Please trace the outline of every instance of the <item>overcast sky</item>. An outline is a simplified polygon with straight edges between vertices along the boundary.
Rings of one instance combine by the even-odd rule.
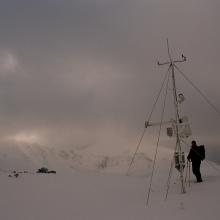
[[[147,116],[151,109],[165,73],[167,67],[157,67],[157,61],[167,61],[166,38],[169,38],[172,56],[178,58],[183,54],[188,58],[187,62],[179,65],[180,69],[205,93],[220,110],[219,87],[220,78],[219,67],[220,41],[219,15],[220,5],[219,0],[135,0],[18,0],[0,0],[0,122],[0,135],[2,139],[9,137],[28,139],[39,142],[62,145],[69,144],[76,142],[96,141],[104,137],[109,141],[108,135],[123,138],[131,137],[137,140]],[[220,144],[218,138],[220,130],[220,116],[213,111],[181,76],[177,74],[177,85],[180,91],[185,94],[186,100],[183,107],[183,114],[187,115],[192,123],[193,137],[199,138],[207,144],[215,146]],[[172,112],[171,107],[167,107],[167,112]],[[153,119],[158,120],[157,112]]]

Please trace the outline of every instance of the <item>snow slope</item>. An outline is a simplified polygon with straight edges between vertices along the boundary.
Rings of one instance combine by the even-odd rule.
[[[84,146],[56,147],[57,148],[45,146],[38,144],[33,144],[21,142],[4,142],[0,144],[0,170],[9,171],[15,170],[20,171],[26,170],[31,172],[36,170],[41,167],[48,167],[49,169],[53,169],[60,170],[70,168],[74,170],[81,171],[109,172],[118,173],[122,173],[127,169],[132,158],[132,154],[128,152],[123,152],[116,154],[112,155],[108,153],[100,151],[89,145]],[[150,168],[150,165],[152,161],[152,157],[145,153],[139,152],[136,156],[135,165],[132,171],[139,175],[146,175],[146,168]]]
[[[120,173],[108,172],[76,171],[70,168],[62,169],[56,174],[46,174],[26,173],[20,174],[19,178],[9,177],[7,172],[0,172],[0,180],[1,184],[0,191],[1,196],[0,205],[0,219],[9,220],[69,220],[73,219],[78,220],[132,220],[136,219],[143,220],[147,219],[152,220],[164,219],[171,220],[181,219],[208,220],[206,219],[216,220],[220,218],[219,210],[220,198],[220,192],[219,188],[220,182],[220,167],[210,162],[203,162],[202,167],[202,171],[204,182],[199,184],[194,182],[194,177],[191,178],[191,186],[187,188],[187,194],[180,194],[180,187],[178,179],[178,173],[175,169],[173,172],[168,199],[164,202],[164,197],[166,190],[166,184],[170,161],[165,152],[159,155],[152,186],[152,190],[148,207],[146,207],[146,195],[149,184],[149,175],[139,175],[135,175],[136,170],[132,171],[130,176],[126,176],[122,168]],[[146,169],[148,174],[150,169]]]

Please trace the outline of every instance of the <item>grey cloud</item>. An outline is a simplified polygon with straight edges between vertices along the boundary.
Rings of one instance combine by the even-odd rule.
[[[180,67],[213,101],[220,108],[218,93],[219,76],[218,72],[219,46],[220,32],[218,26],[218,12],[219,2],[213,0],[208,3],[201,1],[177,1],[171,0],[141,1],[105,1],[101,0],[55,1],[0,1],[0,26],[1,30],[0,51],[9,51],[16,59],[17,65],[12,74],[0,74],[0,95],[1,105],[0,112],[2,136],[22,130],[45,131],[49,138],[58,133],[63,133],[62,143],[68,142],[72,137],[64,134],[79,128],[88,133],[98,134],[102,130],[115,130],[118,136],[127,132],[128,136],[136,137],[153,103],[166,69],[156,66],[157,60],[167,60],[166,43],[166,37],[170,38],[172,56],[179,57],[183,52],[188,58],[188,62]],[[183,107],[183,109],[192,121],[196,136],[218,134],[219,128],[215,113],[211,110],[182,78],[178,76],[177,84],[181,91],[185,93],[187,100]],[[157,120],[160,114],[159,107],[153,119]],[[166,111],[169,116],[173,112],[169,106]],[[1,72],[5,70],[1,60]]]

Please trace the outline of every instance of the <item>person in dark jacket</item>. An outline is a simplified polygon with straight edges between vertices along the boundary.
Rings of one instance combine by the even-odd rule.
[[[189,153],[187,157],[188,160],[192,162],[192,171],[195,176],[196,176],[197,182],[202,182],[202,179],[200,169],[201,162],[203,159],[199,151],[199,147],[197,146],[196,141],[192,141],[192,145]]]

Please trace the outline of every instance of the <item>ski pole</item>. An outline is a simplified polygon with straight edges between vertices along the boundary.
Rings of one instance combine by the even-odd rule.
[[[191,168],[190,165],[190,161],[189,163],[189,181],[188,179],[189,183],[189,188],[190,186],[190,172]]]
[[[189,163],[188,165],[189,162],[187,161],[186,173],[185,178],[185,184],[187,182],[188,170]]]

